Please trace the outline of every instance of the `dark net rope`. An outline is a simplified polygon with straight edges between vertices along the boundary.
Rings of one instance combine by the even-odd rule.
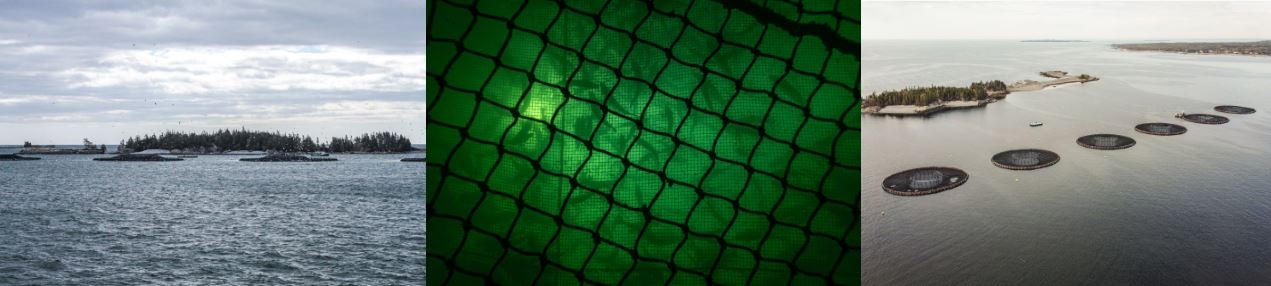
[[[428,209],[430,283],[575,285],[579,283],[659,285],[708,284],[854,284],[859,270],[859,195],[851,178],[859,176],[859,161],[853,158],[859,145],[858,96],[859,44],[847,35],[859,35],[859,20],[847,17],[847,1],[586,1],[517,3],[488,1],[432,1],[429,5],[428,130],[430,159]]]

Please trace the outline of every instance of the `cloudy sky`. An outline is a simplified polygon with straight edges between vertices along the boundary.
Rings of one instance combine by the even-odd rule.
[[[1271,2],[1178,1],[1140,1],[1118,2],[1096,1],[1006,1],[983,2],[958,1],[921,2],[905,1],[869,1],[862,3],[863,39],[1017,39],[1150,40],[1222,39],[1271,39]]]
[[[196,131],[245,127],[249,129],[289,132],[328,137],[386,130],[404,134],[418,143],[424,143],[425,99],[425,3],[417,0],[340,1],[280,1],[246,0],[190,1],[0,0],[0,146],[28,141],[39,144],[78,143],[84,136],[99,143],[115,144],[124,137],[167,130]]]

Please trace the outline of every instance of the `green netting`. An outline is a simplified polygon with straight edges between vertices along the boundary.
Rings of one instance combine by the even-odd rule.
[[[859,284],[859,94],[859,4],[855,1],[700,1],[678,0],[542,1],[441,1],[429,1],[428,83],[428,283],[437,285],[524,284],[559,285],[602,284],[661,285]]]

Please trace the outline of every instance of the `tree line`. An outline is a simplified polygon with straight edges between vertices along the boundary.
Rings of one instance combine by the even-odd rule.
[[[998,79],[993,81],[972,83],[969,87],[954,87],[938,86],[907,88],[897,91],[887,91],[872,94],[864,99],[863,106],[868,107],[875,106],[882,107],[890,105],[914,105],[925,106],[941,101],[972,101],[989,99],[989,92],[1005,92],[1007,88],[1006,84]]]
[[[334,137],[326,142],[321,142],[309,136],[271,132],[223,129],[215,132],[186,133],[170,131],[155,135],[140,135],[120,141],[120,150],[139,151],[150,149],[180,150],[191,153],[214,153],[239,150],[256,151],[313,152],[408,152],[417,150],[405,136],[389,132],[369,133],[354,137]]]

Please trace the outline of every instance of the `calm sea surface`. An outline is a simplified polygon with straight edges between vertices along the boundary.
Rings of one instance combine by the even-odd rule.
[[[425,278],[425,164],[397,161],[405,157],[423,157],[422,153],[402,155],[332,155],[338,162],[304,163],[256,163],[236,161],[247,156],[203,156],[178,162],[95,162],[90,159],[104,155],[35,155],[43,161],[0,162],[0,285],[142,285],[163,284],[196,285],[423,285]]]
[[[863,117],[863,281],[865,285],[1188,285],[1264,284],[1271,279],[1271,66],[1271,57],[1186,55],[1166,53],[1117,51],[1106,42],[1066,43],[1030,43],[1003,41],[867,41],[863,46],[862,89],[866,93],[909,86],[946,85],[966,86],[971,81],[1042,79],[1036,72],[1055,69],[1098,76],[1100,81],[1011,94],[1007,99],[984,108],[941,113],[928,118]],[[958,167],[970,173],[969,181],[959,188],[928,196],[904,197],[886,194],[879,185],[891,173],[922,166]],[[1012,171],[994,167],[989,160],[994,153],[1016,148],[1044,148],[1063,156],[1058,165],[1034,171]],[[1173,118],[1174,112],[1215,113],[1212,107],[1223,103],[1258,108],[1252,115],[1226,115],[1232,122],[1221,125],[1200,125]],[[1079,136],[1110,132],[1136,138],[1137,145],[1125,150],[1105,151],[1082,148],[1074,142]],[[1137,123],[1168,122],[1188,127],[1187,134],[1167,137],[1142,134],[1132,130]],[[1044,121],[1043,127],[1028,127],[1030,121]]]

